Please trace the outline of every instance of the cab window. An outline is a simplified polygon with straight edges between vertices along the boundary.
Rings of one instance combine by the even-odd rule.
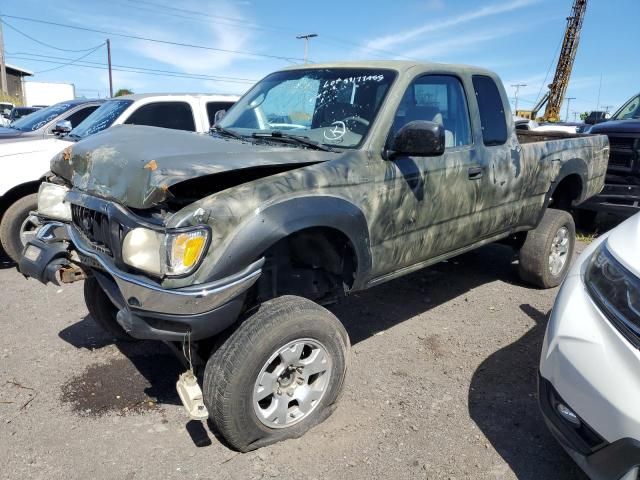
[[[406,91],[396,113],[392,135],[409,122],[420,120],[438,123],[445,128],[445,148],[459,147],[471,144],[471,134],[468,107],[462,84],[458,78],[450,75],[426,75],[416,78]]]
[[[492,78],[482,75],[475,75],[472,79],[478,106],[482,129],[483,141],[484,145],[489,146],[503,145],[507,141],[508,135],[505,114],[505,108],[497,86]]]
[[[155,102],[142,106],[132,114],[124,124],[145,125],[179,130],[196,131],[193,113],[191,107],[187,102]]]

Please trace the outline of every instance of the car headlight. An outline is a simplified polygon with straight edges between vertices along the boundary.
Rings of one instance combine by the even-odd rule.
[[[40,185],[38,195],[38,213],[43,216],[65,221],[71,221],[71,207],[69,203],[64,200],[69,189],[67,187],[55,184],[45,182]]]
[[[155,275],[180,276],[190,273],[199,263],[206,249],[209,238],[209,230],[205,228],[199,228],[183,231],[165,233],[141,227],[132,230],[125,236],[122,247],[122,257],[124,262],[131,266]]]
[[[605,241],[592,255],[585,273],[585,284],[590,295],[601,310],[617,329],[631,342],[640,348],[640,279],[618,262],[608,250]]]

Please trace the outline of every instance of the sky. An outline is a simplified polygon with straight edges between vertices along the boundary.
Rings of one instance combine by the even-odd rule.
[[[7,63],[36,72],[33,81],[74,83],[78,97],[108,97],[105,38],[110,38],[115,90],[125,87],[136,92],[184,92],[243,93],[256,81],[275,70],[303,61],[304,42],[295,36],[312,33],[319,35],[309,41],[309,62],[342,60],[399,59],[472,64],[498,72],[514,105],[515,84],[527,84],[519,90],[519,109],[530,109],[552,79],[572,0],[405,0],[401,2],[370,0],[324,0],[320,1],[264,0],[68,0],[63,3],[39,0],[0,0]],[[612,112],[640,89],[640,64],[637,60],[637,46],[640,40],[640,0],[590,0],[567,94],[571,99],[569,119],[574,120],[574,114],[608,106]],[[70,25],[103,33],[68,28],[50,23]],[[23,18],[49,22],[40,24]],[[174,43],[194,45],[203,48],[188,47]],[[167,42],[150,42],[141,37]],[[566,100],[561,113],[566,115]]]

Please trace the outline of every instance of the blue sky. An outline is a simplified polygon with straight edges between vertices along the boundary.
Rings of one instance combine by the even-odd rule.
[[[64,4],[34,0],[0,3],[1,13],[131,35],[206,46],[239,53],[213,51],[111,36],[113,65],[178,72],[174,75],[200,75],[196,78],[114,71],[114,89],[125,87],[138,92],[211,92],[242,93],[250,86],[250,82],[284,66],[298,62],[303,55],[303,42],[294,38],[297,34],[316,33],[320,36],[310,41],[309,58],[313,62],[356,59],[410,58],[431,61],[472,64],[498,71],[512,97],[512,83],[528,84],[520,90],[520,108],[531,107],[544,85],[550,83],[572,0],[405,0],[401,2],[362,0],[327,0],[312,2],[281,0],[170,1],[166,0],[67,0]],[[600,105],[611,105],[614,110],[640,89],[640,65],[637,61],[637,46],[640,40],[640,2],[636,0],[590,0],[568,94],[576,99],[571,102],[571,112],[596,109],[600,90]],[[100,45],[107,35],[5,17],[4,36],[7,62],[37,72],[33,80],[75,83],[78,94],[94,97],[108,95],[107,70],[71,65],[45,72],[61,65],[36,60],[45,60],[63,63],[89,53],[77,51]],[[107,50],[100,48],[84,57],[83,61],[105,63]],[[205,79],[201,76],[224,76],[226,81]],[[10,27],[24,32],[45,45],[23,36]],[[291,59],[276,59],[267,56],[287,57]]]

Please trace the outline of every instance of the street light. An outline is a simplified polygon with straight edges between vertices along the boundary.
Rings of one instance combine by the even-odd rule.
[[[310,33],[312,34],[299,35],[295,37],[298,39],[304,39],[305,43],[304,50],[304,64],[308,63],[308,45],[309,39],[317,37],[318,35],[314,33]]]

